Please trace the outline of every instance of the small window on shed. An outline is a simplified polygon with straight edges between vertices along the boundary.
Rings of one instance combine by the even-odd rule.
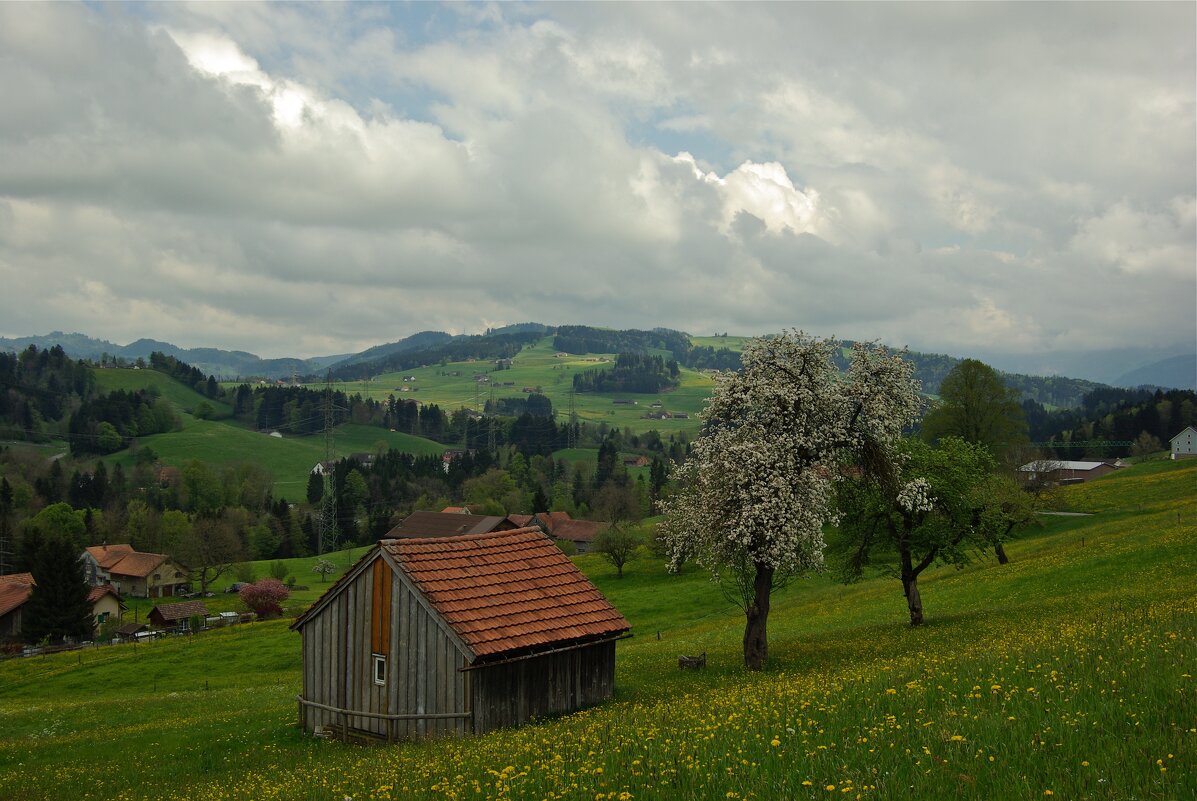
[[[373,673],[374,683],[380,685],[385,685],[386,681],[386,665],[387,659],[385,655],[373,654]]]

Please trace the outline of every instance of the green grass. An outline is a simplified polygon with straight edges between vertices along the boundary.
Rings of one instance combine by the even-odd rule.
[[[99,385],[105,391],[154,388],[180,412],[183,430],[138,438],[138,445],[152,448],[164,464],[180,467],[195,458],[217,466],[253,460],[266,467],[274,477],[274,496],[295,499],[303,497],[310,469],[326,454],[323,435],[276,438],[250,430],[234,422],[222,419],[200,420],[191,415],[198,403],[206,401],[213,406],[217,418],[231,417],[231,408],[225,404],[208,399],[162,373],[146,369],[95,369]],[[336,456],[343,457],[355,452],[374,452],[383,447],[420,455],[440,455],[446,447],[424,438],[371,426],[348,423],[337,426],[334,438]],[[129,468],[133,456],[126,451],[104,458]]]
[[[570,464],[581,462],[590,466],[592,471],[597,466],[598,458],[598,448],[567,448],[555,451],[551,454],[555,461],[564,461]],[[633,480],[642,477],[648,482],[651,474],[651,466],[634,467],[630,466],[626,469]],[[639,454],[625,453],[620,456],[634,456]]]
[[[299,638],[280,620],[179,639],[0,663],[0,798],[361,799],[369,798],[768,799],[1197,799],[1197,498],[1197,463],[1152,463],[1064,492],[1070,507],[1096,512],[1092,518],[1055,518],[1009,547],[1010,565],[978,560],[963,570],[931,569],[921,583],[928,624],[911,630],[896,579],[880,577],[844,587],[823,576],[795,581],[774,597],[768,670],[750,675],[740,667],[741,614],[695,569],[671,577],[649,556],[630,564],[622,581],[596,556],[577,561],[631,621],[637,636],[618,645],[617,700],[586,712],[477,738],[370,748],[315,741],[294,729],[295,695],[299,690]],[[678,672],[677,655],[707,651],[706,672]]]
[[[192,414],[200,402],[206,402],[212,407],[215,418],[225,418],[231,416],[233,410],[226,404],[206,397],[185,386],[167,375],[151,369],[133,369],[116,368],[112,369],[93,369],[99,388],[105,393],[117,390],[133,391],[154,388],[180,411]]]
[[[494,385],[494,398],[525,397],[524,388],[539,389],[551,400],[559,418],[565,420],[569,410],[569,395],[573,375],[580,370],[612,367],[615,354],[595,354],[556,357],[551,336],[526,347],[514,358],[511,369],[491,372],[493,361],[450,363],[379,375],[368,381],[344,382],[337,385],[339,390],[381,400],[393,393],[397,399],[412,399],[439,405],[448,413],[460,408],[482,410],[492,391],[490,384],[480,384],[473,379],[475,374],[485,375]],[[602,423],[639,432],[655,429],[664,433],[675,431],[696,431],[698,427],[697,413],[702,410],[712,387],[711,379],[699,372],[682,369],[680,387],[658,395],[630,393],[575,393],[575,410],[581,420],[595,424]],[[659,400],[666,411],[689,414],[689,419],[650,420],[643,417],[652,409],[650,403]],[[636,400],[635,406],[614,405],[615,398]],[[403,382],[403,376],[415,376],[415,382]],[[510,381],[513,386],[501,386]]]
[[[183,430],[139,438],[138,445],[151,448],[163,463],[180,467],[195,459],[217,466],[252,461],[266,467],[274,477],[273,494],[295,500],[303,499],[310,470],[324,458],[325,448],[323,435],[276,438],[221,421],[198,420],[184,415]],[[338,427],[334,438],[335,450],[338,457],[361,451],[372,452],[380,445],[419,455],[440,455],[445,446],[423,438],[370,426],[346,423]],[[134,457],[126,451],[115,454],[108,460],[130,466]]]

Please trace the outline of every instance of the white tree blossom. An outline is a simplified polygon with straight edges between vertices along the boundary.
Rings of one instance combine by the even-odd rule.
[[[846,375],[834,366],[841,346],[838,341],[813,338],[799,331],[788,331],[777,337],[753,340],[744,348],[741,372],[721,374],[704,413],[704,431],[694,443],[692,457],[673,471],[680,491],[665,503],[666,520],[663,526],[673,570],[691,557],[721,579],[734,579],[752,629],[755,616],[767,616],[768,592],[787,576],[823,566],[823,526],[833,518],[833,482],[841,457],[856,450],[869,458],[887,458],[903,429],[915,420],[920,402],[910,363],[879,346],[856,344]],[[753,667],[749,652],[749,634],[745,636],[746,661]]]
[[[925,513],[934,510],[934,497],[929,484],[926,479],[920,477],[906,483],[902,488],[897,497],[897,503],[900,508],[910,513]]]

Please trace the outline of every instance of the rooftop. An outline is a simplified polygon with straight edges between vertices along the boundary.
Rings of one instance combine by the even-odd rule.
[[[444,537],[483,533],[493,531],[504,523],[505,518],[501,516],[482,516],[458,513],[417,511],[408,516],[386,535],[388,539],[401,539],[417,537]]]
[[[631,629],[628,622],[555,544],[536,527],[444,538],[384,540],[380,547],[400,565],[433,607],[473,653],[480,658],[620,634]]]

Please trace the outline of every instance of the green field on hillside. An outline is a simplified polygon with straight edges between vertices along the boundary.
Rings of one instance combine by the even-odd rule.
[[[111,392],[117,390],[133,391],[154,388],[165,398],[173,403],[179,411],[192,414],[200,402],[207,402],[213,409],[215,417],[222,418],[231,416],[232,410],[227,404],[206,397],[185,386],[167,375],[150,369],[114,368],[92,369],[96,377],[98,386],[103,392]]]
[[[251,461],[268,469],[274,477],[274,496],[297,501],[303,499],[310,470],[325,457],[325,447],[323,435],[277,438],[221,421],[206,421],[184,416],[183,430],[139,438],[139,446],[152,448],[162,463],[180,467],[193,459],[220,465]],[[370,426],[347,423],[337,427],[334,438],[335,451],[339,458],[354,452],[374,452],[380,445],[418,455],[440,455],[446,446],[423,438]],[[109,460],[129,466],[133,458],[126,450],[113,455]]]
[[[656,559],[644,557],[628,566],[626,579],[594,556],[577,561],[632,622],[636,636],[618,645],[616,701],[586,712],[477,738],[367,748],[316,740],[295,729],[295,696],[300,690],[300,639],[279,620],[138,646],[118,646],[0,663],[0,798],[25,799],[543,799],[999,799],[1180,800],[1197,798],[1197,464],[1154,461],[1064,492],[1068,507],[1094,516],[1045,518],[1044,527],[1009,545],[1010,565],[979,559],[964,569],[932,569],[921,582],[928,623],[911,630],[897,579],[880,577],[841,587],[825,575],[795,581],[776,595],[770,623],[770,664],[760,675],[741,668],[742,616],[699,571],[667,576]],[[701,672],[677,671],[676,656],[706,651],[710,667]]]
[[[551,336],[525,348],[512,360],[512,369],[491,372],[493,361],[456,362],[379,375],[367,381],[337,383],[338,390],[382,400],[392,393],[398,399],[411,399],[436,404],[449,413],[462,407],[482,411],[493,390],[495,398],[525,397],[524,389],[537,389],[550,398],[561,422],[567,419],[573,375],[584,369],[610,369],[616,354],[556,355]],[[682,369],[680,387],[658,395],[635,393],[574,393],[575,410],[581,420],[594,424],[602,423],[639,432],[655,429],[663,433],[698,429],[697,413],[702,410],[713,385],[710,378],[696,371]],[[689,414],[687,419],[645,419],[647,412],[662,411]],[[486,376],[488,383],[476,382],[475,375]],[[628,405],[614,403],[616,399],[635,401]],[[403,382],[403,376],[415,376],[415,381]],[[659,410],[650,406],[655,401],[662,402]]]

